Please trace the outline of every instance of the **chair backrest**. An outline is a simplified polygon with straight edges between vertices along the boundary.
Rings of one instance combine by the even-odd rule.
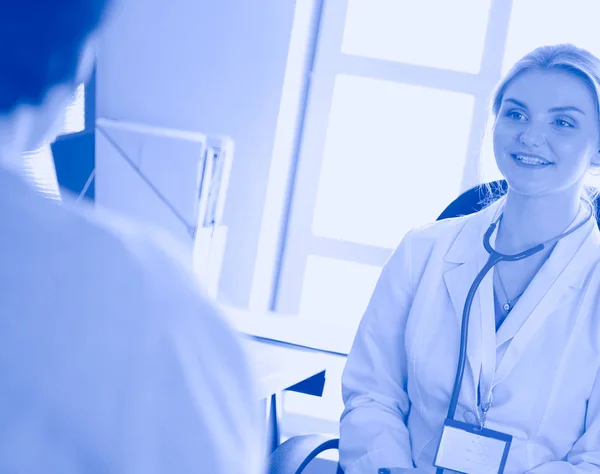
[[[486,186],[481,184],[466,191],[460,195],[446,207],[437,219],[438,220],[472,214],[479,211],[483,208],[485,200],[489,197],[489,192]],[[500,180],[489,183],[493,190],[496,191],[500,189],[505,192],[507,184],[505,180]]]
[[[489,197],[489,192],[486,186],[482,184],[474,187],[464,192],[448,205],[436,220],[441,220],[449,218],[472,214],[481,210],[487,197]],[[489,183],[491,187],[495,192],[499,189],[506,191],[507,184],[505,180],[499,180]],[[596,197],[595,202],[596,212],[595,217],[600,229],[600,197]]]

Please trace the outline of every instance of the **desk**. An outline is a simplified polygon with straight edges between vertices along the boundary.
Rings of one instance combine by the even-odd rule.
[[[271,453],[279,444],[279,417],[281,412],[280,395],[286,389],[326,370],[326,361],[323,355],[317,351],[285,343],[258,338],[250,336],[244,336],[245,347],[250,359],[258,383],[259,395],[264,406],[268,422],[268,446]]]
[[[298,316],[269,311],[265,312],[259,312],[243,309],[220,303],[221,310],[232,326],[242,333],[266,339],[278,341],[285,341],[297,346],[312,348],[325,352],[346,356],[352,347],[356,331],[347,327],[332,326],[310,318],[302,318]]]

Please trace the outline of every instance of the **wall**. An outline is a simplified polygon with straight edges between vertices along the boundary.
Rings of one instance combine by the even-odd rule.
[[[236,149],[224,219],[229,228],[228,240],[219,294],[220,299],[233,305],[245,307],[248,303],[280,100],[295,5],[294,0],[223,0],[216,2],[189,0],[123,0],[109,24],[99,48],[97,74],[97,116],[189,130],[210,134],[226,134],[235,140]],[[168,156],[164,158],[165,174],[169,168]]]

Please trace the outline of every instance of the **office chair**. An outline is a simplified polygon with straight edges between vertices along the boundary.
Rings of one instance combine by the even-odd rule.
[[[268,474],[301,474],[309,463],[319,454],[326,450],[339,448],[339,439],[334,436],[316,435],[302,435],[293,437],[284,442],[271,454],[268,469]],[[436,220],[468,215],[483,209],[485,199],[490,196],[486,185],[478,185],[464,192],[446,207]],[[505,192],[507,185],[505,179],[488,183],[495,194],[500,191]],[[595,199],[596,209],[600,208],[600,198]],[[336,474],[344,474],[340,466],[338,465]],[[599,221],[599,215],[597,210],[595,218]]]

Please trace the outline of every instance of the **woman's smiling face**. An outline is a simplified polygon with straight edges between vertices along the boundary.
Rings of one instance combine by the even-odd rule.
[[[495,157],[499,169],[513,190],[523,195],[542,195],[557,192],[571,188],[579,190],[592,162],[600,165],[600,131],[597,99],[595,94],[583,79],[572,73],[558,69],[549,70],[531,69],[518,74],[505,88],[494,126],[493,140]]]

